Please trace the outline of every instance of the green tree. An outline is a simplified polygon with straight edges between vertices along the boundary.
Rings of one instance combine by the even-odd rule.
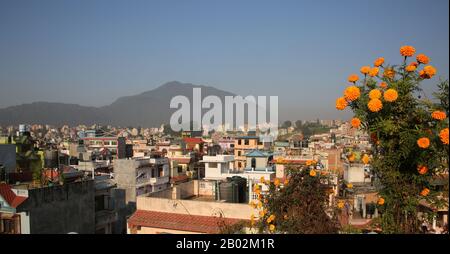
[[[361,127],[370,134],[373,147],[373,157],[371,165],[376,176],[380,196],[385,200],[381,222],[383,233],[414,233],[419,232],[420,222],[417,215],[417,210],[420,199],[436,205],[441,205],[442,200],[437,197],[442,193],[435,190],[431,183],[434,176],[448,170],[448,144],[444,144],[440,137],[440,132],[447,128],[448,134],[448,118],[436,120],[432,115],[433,111],[445,112],[448,116],[448,81],[441,81],[438,86],[439,90],[435,95],[439,101],[435,102],[421,98],[423,93],[419,85],[423,80],[432,78],[436,70],[431,66],[425,66],[421,71],[417,71],[407,63],[409,53],[401,53],[406,55],[402,64],[397,66],[379,66],[385,70],[382,77],[365,75],[362,81],[344,91],[345,99],[361,123]],[[417,170],[423,166],[427,168],[426,172]],[[370,69],[378,72],[377,68]]]
[[[327,205],[330,188],[328,184],[328,177],[313,170],[312,166],[300,168],[288,167],[289,182],[283,185],[275,183],[271,183],[269,193],[265,195],[261,195],[261,202],[264,204],[262,208],[256,226],[260,233],[267,232],[277,232],[295,234],[325,234],[338,233],[339,228],[339,224],[332,210],[328,209]]]
[[[282,128],[288,128],[292,126],[292,122],[288,120],[286,121],[284,121],[283,125],[282,123]]]

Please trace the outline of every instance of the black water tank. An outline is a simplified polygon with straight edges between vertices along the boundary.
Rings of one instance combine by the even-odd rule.
[[[241,177],[235,176],[230,178],[229,179],[228,177],[226,182],[221,182],[219,185],[219,190],[220,200],[224,200],[225,202],[234,203],[243,203],[247,202],[246,187],[246,179]]]
[[[238,203],[244,203],[248,201],[247,196],[247,180],[244,178],[238,176],[235,176],[231,177],[231,182],[237,187],[235,187],[237,192],[236,194],[236,198],[235,202]]]
[[[232,182],[223,182],[219,184],[220,200],[224,200],[225,202],[232,203],[236,203],[236,200],[238,200],[237,193],[237,186]]]

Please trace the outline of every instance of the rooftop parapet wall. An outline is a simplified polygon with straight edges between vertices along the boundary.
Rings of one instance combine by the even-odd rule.
[[[203,201],[170,199],[151,197],[139,196],[137,199],[137,210],[144,210],[161,212],[193,215],[210,216],[222,216],[226,218],[244,219],[248,220],[253,212],[252,207],[247,204],[228,203]]]

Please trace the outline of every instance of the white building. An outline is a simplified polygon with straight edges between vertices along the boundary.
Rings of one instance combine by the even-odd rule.
[[[349,183],[370,183],[371,181],[369,172],[369,168],[363,164],[357,164],[354,163],[350,164],[344,164],[344,180]]]

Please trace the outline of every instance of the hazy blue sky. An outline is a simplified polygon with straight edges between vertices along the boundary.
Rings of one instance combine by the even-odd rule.
[[[226,0],[218,1],[183,0],[175,1],[120,1],[104,0],[39,1],[1,0],[0,8],[0,108],[35,101],[63,102],[99,106],[109,104],[120,96],[137,94],[155,88],[165,82],[174,80],[212,86],[242,95],[279,95],[283,115],[290,113],[293,118],[333,118],[349,116],[334,109],[334,102],[347,84],[346,79],[350,73],[358,72],[360,66],[370,64],[379,56],[384,56],[388,62],[399,63],[401,58],[398,52],[401,45],[414,45],[418,51],[429,55],[440,76],[447,79],[449,67],[449,0],[415,1],[299,1]],[[427,83],[426,92],[430,93],[435,83]]]

